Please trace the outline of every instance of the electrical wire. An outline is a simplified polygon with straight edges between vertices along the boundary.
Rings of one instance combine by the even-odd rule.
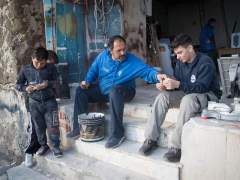
[[[107,10],[104,9],[109,5],[105,6],[105,1],[103,0],[99,0],[94,0],[94,11],[95,25],[94,36],[95,44],[95,48],[98,49],[97,44],[97,30],[100,24],[102,27],[103,32],[104,46],[105,46],[108,39],[108,35],[109,23],[107,16],[109,14],[110,14],[113,8],[115,0],[113,0],[111,4],[109,9]],[[99,2],[99,4],[97,3]]]

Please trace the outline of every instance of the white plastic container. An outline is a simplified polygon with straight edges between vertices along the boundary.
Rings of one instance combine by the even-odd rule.
[[[159,59],[162,71],[164,73],[171,76],[173,75],[173,70],[171,62],[171,53],[170,49],[168,45],[164,43],[159,43],[160,55],[160,59]]]

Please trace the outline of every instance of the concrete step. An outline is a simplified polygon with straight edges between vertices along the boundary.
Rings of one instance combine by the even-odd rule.
[[[152,110],[152,106],[155,100],[155,99],[159,93],[159,90],[156,89],[155,86],[149,85],[148,86],[138,87],[136,90],[136,94],[134,98],[131,102],[127,103],[125,103],[124,111],[124,115],[126,116],[139,118],[146,119],[150,118],[151,110]],[[174,105],[175,108],[170,108],[167,113],[166,116],[165,121],[171,122],[175,123],[177,120],[177,115],[179,111],[179,108],[176,108],[178,107]]]
[[[37,157],[37,163],[38,161],[37,167],[42,169],[46,172],[50,172],[51,174],[55,174],[56,177],[61,177],[62,180],[156,180],[156,179],[136,173],[130,170],[122,168],[118,166],[105,162],[96,159],[82,154],[72,150],[70,151],[64,152],[64,156],[60,158],[56,158],[51,154],[49,154],[44,157]]]
[[[44,175],[43,171],[38,168],[33,168],[33,169],[25,167],[22,163],[20,166],[17,166],[12,168],[7,171],[7,176],[9,180],[42,180],[62,180],[59,178],[55,177],[52,175],[48,173],[45,173]]]
[[[144,136],[146,125],[147,120],[141,119],[140,118],[124,117],[124,119],[125,135],[127,139],[133,141],[143,143],[145,139],[145,134]],[[168,143],[175,126],[175,123],[165,121],[162,126],[161,129],[161,133],[158,141],[158,145],[161,147],[168,147]]]
[[[140,148],[141,144],[136,142],[126,140],[121,146],[115,149],[107,149],[104,147],[106,140],[94,143],[84,142],[80,140],[77,140],[75,145],[78,152],[105,162],[108,162],[115,165],[135,172],[142,175],[161,180],[179,180],[179,172],[182,164],[176,163],[170,163],[163,160],[163,155],[166,151],[166,149],[159,148],[151,155],[147,157],[143,156],[138,153],[138,149]]]
[[[148,104],[141,102],[137,101],[139,102],[135,102],[125,103],[124,111],[124,115],[126,116],[138,118],[143,119],[149,119],[150,117],[151,112],[152,108],[152,104]],[[165,118],[165,122],[166,121],[174,123],[177,122],[177,115],[179,111],[179,109],[177,108],[170,108],[167,113]]]
[[[125,135],[127,139],[133,141],[141,143],[143,143],[145,139],[145,131],[147,120],[147,119],[140,118],[134,117],[124,116],[123,118],[123,122],[125,130]],[[167,121],[164,121],[164,122],[161,128],[161,133],[158,141],[158,145],[161,147],[168,147],[168,143],[175,126],[175,123]],[[106,121],[108,122],[110,120],[110,116],[111,115],[107,114],[105,116]]]

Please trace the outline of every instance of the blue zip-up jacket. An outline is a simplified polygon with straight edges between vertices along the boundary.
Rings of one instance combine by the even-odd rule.
[[[211,25],[207,24],[206,24],[201,31],[200,36],[200,51],[204,53],[208,53],[211,52],[216,49],[214,33],[214,29]]]
[[[135,88],[135,79],[137,78],[141,78],[148,82],[149,83],[157,83],[158,81],[157,77],[158,71],[146,64],[139,58],[132,54],[128,52],[127,51],[126,56],[124,60],[122,61],[113,60],[110,53],[108,49],[105,49],[103,52],[98,55],[88,71],[85,80],[87,83],[91,84],[95,82],[98,78],[98,80],[101,91],[104,95],[107,95],[112,87],[115,85],[124,85],[126,86]]]
[[[188,94],[191,93],[204,93],[212,91],[219,99],[221,95],[221,93],[214,63],[213,62],[209,57],[203,54],[199,53],[197,53],[195,59],[190,63],[183,63],[179,61],[177,61],[174,74],[175,78],[179,81],[180,81],[180,85],[179,89],[183,91]]]

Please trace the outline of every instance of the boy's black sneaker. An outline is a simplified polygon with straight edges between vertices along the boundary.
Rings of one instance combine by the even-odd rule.
[[[146,139],[141,147],[140,146],[139,153],[145,156],[150,155],[153,151],[154,150],[158,147],[157,142],[158,141],[154,141],[150,139]]]
[[[48,149],[49,151],[49,146],[48,145],[44,145],[40,147],[36,153],[36,155],[41,156],[42,156],[47,153]]]
[[[57,158],[58,158],[62,156],[63,156],[63,154],[60,148],[58,147],[53,147],[52,149],[53,155]]]
[[[170,148],[168,152],[164,155],[164,158],[171,162],[179,162],[181,158],[181,149],[175,148]]]

